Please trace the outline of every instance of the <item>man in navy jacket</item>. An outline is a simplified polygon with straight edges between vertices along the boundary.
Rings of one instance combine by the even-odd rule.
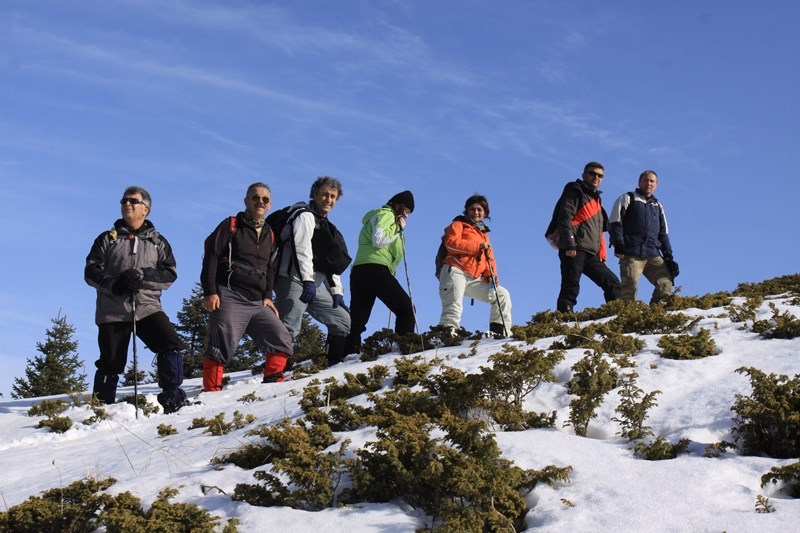
[[[658,176],[653,170],[646,170],[640,175],[637,190],[624,194],[615,201],[611,214],[609,232],[616,256],[620,261],[621,287],[621,299],[631,301],[636,299],[638,281],[642,273],[654,286],[650,303],[662,302],[671,295],[673,286],[673,274],[668,265],[673,259],[666,218],[663,207],[653,194],[658,184]]]

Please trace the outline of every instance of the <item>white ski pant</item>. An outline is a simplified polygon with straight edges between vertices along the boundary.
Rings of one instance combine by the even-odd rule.
[[[505,335],[510,336],[510,328],[512,324],[510,292],[502,286],[496,286],[496,293],[489,283],[480,278],[474,278],[458,268],[448,265],[444,265],[439,275],[439,293],[442,304],[442,311],[439,324],[459,329],[463,306],[463,298],[468,297],[491,304],[490,317],[489,322],[501,325],[505,324]]]

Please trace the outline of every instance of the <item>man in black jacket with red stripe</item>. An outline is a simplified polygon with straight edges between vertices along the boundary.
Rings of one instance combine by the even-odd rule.
[[[561,287],[557,302],[557,310],[563,312],[572,312],[577,302],[581,274],[586,275],[597,285],[602,288],[606,303],[620,297],[620,281],[606,264],[607,253],[604,233],[608,227],[608,217],[602,206],[599,188],[605,173],[603,165],[596,162],[590,162],[585,165],[581,180],[566,184],[554,211],[553,217],[545,235],[547,239],[559,252],[561,275]]]

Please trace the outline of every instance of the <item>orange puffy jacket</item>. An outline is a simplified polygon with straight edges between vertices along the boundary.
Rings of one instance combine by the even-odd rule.
[[[490,243],[488,234],[489,228],[484,225],[483,231],[466,216],[459,216],[445,230],[445,246],[448,253],[443,263],[460,269],[469,275],[476,278],[481,277],[488,280],[490,276],[490,271],[486,256],[480,248],[481,243]],[[492,271],[497,277],[497,269],[493,254],[490,248],[489,255]]]

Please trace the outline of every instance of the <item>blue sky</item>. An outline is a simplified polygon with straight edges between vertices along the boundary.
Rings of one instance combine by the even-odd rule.
[[[88,0],[77,2],[6,0],[0,3],[0,173],[4,194],[0,271],[0,391],[8,397],[13,377],[20,376],[53,318],[61,311],[73,325],[90,376],[97,353],[93,290],[83,282],[84,259],[94,238],[119,216],[118,198],[128,184],[144,185],[155,199],[150,218],[173,245],[180,278],[162,297],[166,312],[173,318],[199,277],[203,239],[222,218],[241,209],[245,186],[259,179],[271,184],[275,208],[307,198],[310,183],[320,174],[339,177],[346,193],[331,215],[354,251],[362,214],[405,188],[415,192],[417,206],[407,227],[408,270],[422,329],[438,321],[440,306],[432,264],[442,230],[474,191],[490,197],[492,235],[501,282],[511,290],[515,324],[555,305],[559,282],[557,256],[542,237],[563,184],[578,177],[587,160],[605,164],[604,197],[606,204],[633,187],[640,172],[651,167],[661,176],[657,195],[665,205],[684,295],[734,289],[737,283],[797,272],[799,255],[792,227],[797,150],[800,133],[799,5],[789,1],[640,2],[431,0],[427,1],[252,1]],[[487,305],[466,306],[462,324],[470,330],[487,327]],[[602,304],[600,290],[584,280],[578,308]],[[368,331],[387,326],[388,312],[377,304]],[[141,350],[142,365],[150,365],[151,353]]]

